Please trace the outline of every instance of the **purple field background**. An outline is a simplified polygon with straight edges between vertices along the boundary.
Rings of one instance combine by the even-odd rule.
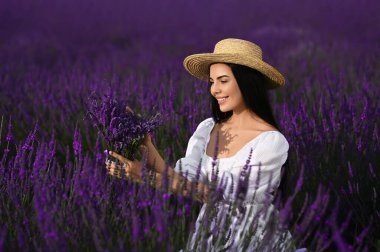
[[[380,212],[379,201],[380,153],[379,148],[380,98],[380,3],[376,1],[226,1],[95,1],[52,1],[40,0],[0,3],[0,182],[0,250],[54,250],[69,251],[83,249],[87,251],[163,250],[177,251],[184,246],[200,205],[179,197],[169,198],[166,194],[107,177],[104,167],[103,144],[88,121],[84,120],[86,99],[93,90],[101,94],[111,90],[117,98],[129,104],[135,111],[148,114],[153,110],[161,112],[166,118],[164,125],[153,135],[155,144],[169,165],[184,155],[188,140],[198,124],[210,115],[207,83],[197,80],[185,71],[181,62],[189,54],[212,51],[216,42],[225,38],[239,38],[253,41],[262,47],[264,60],[277,68],[287,78],[285,87],[270,92],[275,116],[290,145],[288,191],[295,198],[281,212],[287,216],[289,227],[298,247],[306,247],[312,251],[380,251]]]

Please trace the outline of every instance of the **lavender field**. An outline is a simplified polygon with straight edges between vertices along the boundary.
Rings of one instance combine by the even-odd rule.
[[[380,130],[380,3],[374,0],[320,1],[227,1],[168,1],[87,1],[81,0],[51,1],[43,0],[0,3],[0,251],[178,251],[184,247],[192,229],[201,205],[192,199],[153,189],[149,184],[137,184],[107,176],[105,166],[104,143],[97,131],[86,118],[86,100],[92,92],[102,94],[111,93],[138,113],[150,115],[154,110],[162,114],[162,124],[152,135],[155,144],[168,164],[173,167],[176,161],[184,156],[188,140],[200,122],[211,116],[208,84],[188,75],[182,64],[184,58],[192,53],[212,52],[217,41],[226,38],[242,38],[262,46],[264,60],[276,67],[286,77],[286,86],[269,92],[274,112],[282,132],[290,144],[285,204],[278,203],[279,210],[294,239],[297,248],[306,247],[310,251],[380,251]]]

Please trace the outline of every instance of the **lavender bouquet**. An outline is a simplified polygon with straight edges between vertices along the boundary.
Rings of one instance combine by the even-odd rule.
[[[136,159],[138,148],[142,143],[146,134],[155,130],[162,122],[160,112],[150,117],[144,117],[138,114],[133,113],[127,110],[123,102],[119,102],[114,98],[112,94],[104,94],[102,97],[94,92],[90,94],[87,100],[87,111],[86,115],[90,120],[93,126],[97,128],[99,133],[102,135],[106,143],[108,150],[112,150],[131,160]]]

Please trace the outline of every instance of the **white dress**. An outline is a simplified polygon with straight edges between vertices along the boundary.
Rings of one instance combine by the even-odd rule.
[[[206,183],[212,179],[213,175],[218,168],[217,181],[225,188],[222,201],[213,206],[217,213],[211,221],[207,211],[207,204],[203,205],[196,222],[195,229],[187,243],[186,251],[295,251],[289,231],[278,228],[277,222],[269,221],[278,216],[278,212],[272,204],[273,197],[271,193],[277,188],[280,182],[281,168],[287,158],[289,145],[285,137],[279,131],[268,131],[261,133],[240,149],[234,156],[218,159],[213,163],[213,158],[206,155],[206,148],[210,139],[210,134],[215,124],[213,118],[208,118],[200,123],[188,143],[185,157],[178,160],[174,169],[177,172],[182,172],[189,180],[194,181],[198,175],[199,180]],[[236,201],[236,190],[243,167],[250,167],[246,195],[241,205],[241,211],[235,211],[231,214],[231,203]],[[212,230],[205,233],[201,230]],[[251,153],[250,161],[248,158]],[[224,228],[216,229],[223,226]]]

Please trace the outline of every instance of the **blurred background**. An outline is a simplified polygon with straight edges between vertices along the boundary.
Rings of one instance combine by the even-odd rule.
[[[0,135],[0,152],[2,156],[0,186],[0,223],[5,223],[0,232],[0,248],[17,249],[14,240],[22,240],[31,249],[62,248],[54,242],[42,242],[47,226],[59,226],[58,238],[63,233],[61,225],[52,220],[44,226],[25,227],[25,215],[33,224],[35,216],[26,214],[27,209],[38,214],[34,195],[38,195],[38,189],[28,177],[15,178],[9,167],[14,167],[21,155],[19,151],[32,137],[36,147],[53,140],[55,146],[54,155],[58,170],[75,163],[73,144],[75,133],[79,134],[84,156],[94,159],[100,152],[96,131],[84,118],[86,112],[85,101],[91,92],[105,93],[110,90],[138,112],[148,113],[153,110],[161,112],[166,118],[164,125],[154,135],[154,141],[169,164],[173,165],[185,152],[188,140],[198,124],[210,115],[207,83],[197,80],[186,72],[182,64],[184,58],[192,53],[212,52],[217,41],[226,38],[238,38],[252,41],[262,47],[264,60],[278,69],[286,77],[286,85],[282,88],[270,91],[274,112],[282,131],[290,143],[289,162],[288,195],[294,194],[297,186],[297,195],[292,203],[293,211],[290,228],[300,247],[307,247],[314,251],[375,251],[380,248],[379,169],[380,76],[380,2],[373,0],[299,1],[195,0],[90,1],[80,0],[52,1],[40,0],[30,1],[20,0],[0,3],[0,116],[2,120]],[[100,250],[113,247],[107,242],[89,246]],[[32,168],[35,152],[23,166]],[[16,212],[17,203],[22,196],[29,195]],[[28,185],[16,193],[15,184]],[[102,162],[92,165],[93,169],[102,170]],[[77,249],[79,245],[73,242],[67,249]],[[171,242],[171,248],[179,248],[181,243]],[[80,233],[84,237],[93,232],[88,230]],[[67,239],[79,233],[65,233]],[[60,195],[53,199],[60,201]]]

